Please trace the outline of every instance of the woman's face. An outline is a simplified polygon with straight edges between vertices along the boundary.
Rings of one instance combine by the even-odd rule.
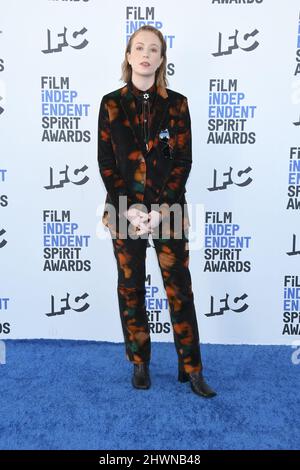
[[[160,40],[155,33],[148,31],[141,31],[135,36],[133,40],[131,49],[131,53],[127,52],[127,59],[132,68],[132,71],[136,74],[143,76],[154,76],[157,69],[163,61],[163,57],[161,57],[161,45]]]

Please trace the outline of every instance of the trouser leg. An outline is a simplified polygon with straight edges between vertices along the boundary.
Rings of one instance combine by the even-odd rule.
[[[118,276],[117,293],[118,295],[119,309],[125,344],[126,357],[129,361],[138,364],[150,361],[151,355],[151,343],[149,326],[145,302],[145,279],[146,275],[145,268],[145,263],[147,243],[147,239],[143,238],[131,239],[130,237],[126,239],[112,238],[114,254],[117,262]]]
[[[198,325],[196,315],[190,270],[189,269],[189,257],[188,238],[185,236],[180,239],[171,238],[169,239],[155,238],[153,240],[169,304],[169,309],[173,331],[174,341],[179,361],[186,373],[202,371],[202,364],[200,351]]]

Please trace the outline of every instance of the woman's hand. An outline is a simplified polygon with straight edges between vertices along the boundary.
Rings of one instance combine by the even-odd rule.
[[[128,210],[124,212],[125,217],[129,220],[132,225],[136,227],[139,227],[141,223],[149,222],[148,221],[148,213],[146,213],[136,208],[129,208]]]
[[[155,210],[153,210],[147,215],[149,215],[150,223],[150,227],[153,229],[158,226],[161,221],[162,218],[161,213]]]
[[[137,229],[135,233],[138,235],[142,235],[146,233],[153,233],[154,228],[158,226],[161,220],[161,216],[160,212],[153,210],[149,212],[151,213],[146,213],[136,208],[131,208],[124,212],[125,217],[129,220],[132,225]]]

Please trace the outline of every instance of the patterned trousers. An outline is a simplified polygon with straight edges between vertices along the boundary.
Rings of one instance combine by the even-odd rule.
[[[202,371],[202,366],[199,341],[199,336],[189,264],[189,251],[187,234],[180,239],[172,238],[167,239],[159,238],[153,238],[154,245],[165,289],[167,295],[175,345],[180,365],[188,373]],[[151,340],[145,301],[146,290],[145,285],[146,278],[145,265],[146,253],[148,242],[148,237],[143,236],[135,239],[129,237],[125,239],[112,237],[114,254],[116,259],[118,272],[118,283],[117,288],[119,307],[127,359],[135,364],[149,362],[151,357]]]

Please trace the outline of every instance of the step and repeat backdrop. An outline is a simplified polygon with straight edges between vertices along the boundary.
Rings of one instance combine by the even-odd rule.
[[[12,0],[8,2],[0,1],[0,128],[1,138],[0,185],[0,339],[29,338],[62,338],[123,342],[117,298],[117,271],[110,235],[101,222],[101,218],[106,192],[99,173],[97,158],[97,125],[100,102],[103,95],[124,85],[121,79],[121,66],[129,36],[142,25],[149,24],[161,30],[167,43],[167,69],[168,87],[187,96],[192,121],[193,162],[186,193],[190,219],[190,266],[201,341],[207,343],[290,344],[299,338],[300,329],[300,4],[298,0],[263,0],[225,1],[201,0],[141,2],[89,0]],[[153,341],[173,341],[168,304],[151,238],[147,251],[146,303]]]

